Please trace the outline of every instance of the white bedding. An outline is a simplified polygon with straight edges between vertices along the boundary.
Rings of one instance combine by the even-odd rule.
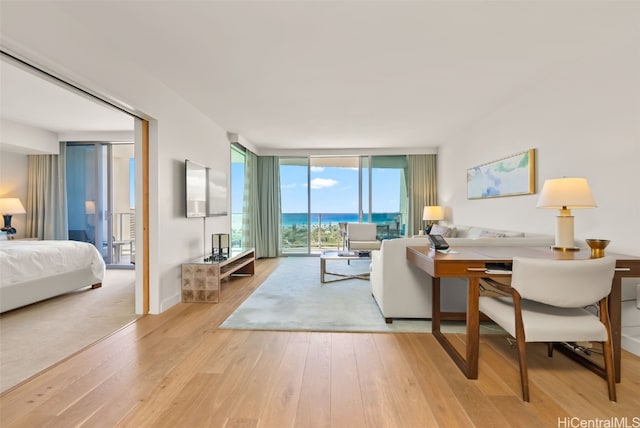
[[[99,252],[93,245],[83,242],[49,240],[45,241],[35,240],[9,240],[0,242],[0,287],[6,287],[20,283],[31,281],[78,270],[89,267],[97,283],[103,280],[105,269],[105,264]]]

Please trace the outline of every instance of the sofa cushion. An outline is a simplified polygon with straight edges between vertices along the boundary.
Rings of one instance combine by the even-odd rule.
[[[349,243],[349,249],[352,250],[379,250],[381,245],[381,241],[358,241],[350,240]]]
[[[523,232],[515,232],[505,231],[504,233],[505,237],[509,238],[518,237],[525,237],[525,233]]]
[[[465,237],[471,239],[476,239],[480,237],[480,235],[485,229],[477,227],[470,227],[467,232],[467,233]]]
[[[456,229],[456,237],[461,238],[467,238],[469,233],[470,227],[466,226],[460,226],[456,225],[455,227]],[[449,227],[453,227],[455,226],[449,225]]]

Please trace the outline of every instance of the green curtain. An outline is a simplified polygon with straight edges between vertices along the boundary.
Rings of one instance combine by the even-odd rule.
[[[436,155],[408,155],[408,188],[410,193],[407,228],[407,236],[416,235],[424,226],[422,218],[424,206],[437,205],[437,159]]]
[[[68,240],[67,200],[66,195],[66,142],[61,142],[59,155],[28,155],[28,175],[26,231],[27,237],[35,237],[47,240]]]
[[[245,183],[243,207],[243,247],[254,247],[256,252],[256,258],[275,257],[280,256],[280,221],[281,213],[279,163],[278,157],[272,156],[258,156],[247,150],[245,164]]]

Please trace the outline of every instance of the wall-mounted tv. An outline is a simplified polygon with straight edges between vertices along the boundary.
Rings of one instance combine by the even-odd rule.
[[[193,218],[212,216],[220,216],[228,214],[227,201],[227,176],[226,172],[212,169],[195,162],[189,160],[185,160],[185,183],[186,187],[185,196],[185,209],[186,217]]]
[[[186,217],[190,218],[205,217],[207,214],[207,170],[204,166],[189,160],[185,160],[185,182],[186,186],[185,199],[185,207]]]

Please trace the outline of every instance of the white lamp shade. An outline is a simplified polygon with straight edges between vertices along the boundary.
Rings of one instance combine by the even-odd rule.
[[[444,215],[443,210],[441,206],[426,206],[424,207],[423,216],[423,220],[427,221],[434,220],[440,220],[444,219]]]
[[[96,208],[95,201],[89,200],[87,201],[85,201],[85,213],[88,215],[92,215],[96,213]]]
[[[0,214],[4,215],[25,214],[26,212],[24,207],[18,198],[0,198]]]
[[[593,197],[586,179],[579,177],[562,177],[564,178],[549,179],[544,182],[537,205],[538,208],[564,209],[587,208],[594,208],[597,206]]]

